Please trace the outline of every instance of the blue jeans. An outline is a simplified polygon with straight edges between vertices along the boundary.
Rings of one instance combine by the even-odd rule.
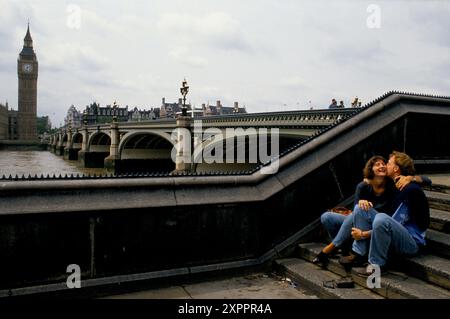
[[[405,256],[412,256],[418,253],[419,248],[416,242],[407,229],[391,217],[383,213],[379,213],[375,210],[371,209],[367,212],[358,208],[353,211],[353,220],[355,227],[364,230],[362,231],[372,230],[370,239],[367,239],[354,241],[352,249],[357,253],[361,255],[368,255],[369,264],[375,264],[381,266],[385,266],[387,262],[389,253],[393,253]]]
[[[362,209],[356,205],[354,208],[352,215],[353,215],[353,223],[354,227],[360,229],[364,231],[368,231],[372,230],[373,222],[377,214],[380,214],[376,210],[372,208],[367,211]],[[366,256],[369,251],[370,239],[365,239],[361,240],[355,240],[352,246],[352,250],[362,256]]]
[[[353,219],[352,214],[346,216],[344,215],[332,212],[326,212],[321,215],[321,220],[322,224],[332,239],[332,243],[337,247],[341,247],[351,239],[351,230],[353,223]]]

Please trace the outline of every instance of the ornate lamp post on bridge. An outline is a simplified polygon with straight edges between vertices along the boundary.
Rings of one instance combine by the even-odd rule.
[[[116,101],[114,101],[113,106],[112,113],[113,117],[112,118],[112,122],[117,122],[118,119],[117,114],[118,116],[118,112],[117,108],[118,108]]]
[[[187,95],[189,91],[189,87],[187,84],[187,82],[185,78],[183,82],[182,81],[182,86],[180,89],[181,94],[183,97],[182,115],[183,117],[188,116],[187,112],[186,101],[186,95]]]

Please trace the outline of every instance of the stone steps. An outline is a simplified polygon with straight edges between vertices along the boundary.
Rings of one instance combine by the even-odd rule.
[[[450,259],[444,258],[428,253],[426,254],[417,256],[410,258],[406,258],[402,259],[402,264],[398,266],[408,274],[430,283],[435,284],[450,290]],[[324,247],[323,243],[315,243],[311,244],[304,244],[307,246],[300,246],[300,252],[307,247],[309,251],[304,252],[313,254],[311,259]],[[304,258],[306,256],[300,256]]]
[[[408,274],[428,282],[442,287],[450,291],[450,260],[440,257],[433,255],[427,254],[425,255],[421,255],[410,258],[405,259],[402,265],[402,269]]]
[[[441,232],[450,233],[450,212],[436,209],[430,209],[430,229],[436,230]]]
[[[337,280],[343,277],[321,268],[313,264],[298,258],[289,258],[276,260],[277,266],[282,269],[282,270],[286,276],[292,279],[302,288],[313,292],[322,298],[345,299],[382,299],[382,297],[356,284],[354,288],[328,288],[324,287],[323,282],[331,280]]]
[[[411,276],[401,272],[391,271],[382,275],[381,284],[381,288],[373,288],[372,291],[386,298],[439,299],[443,298],[447,299],[450,298],[450,291],[441,287],[448,287],[449,285],[449,261],[445,259],[434,256],[419,256],[408,260],[409,265],[405,270],[410,271],[423,280]],[[336,274],[343,276],[351,275],[355,283],[363,287],[367,287],[366,282],[367,278],[357,274],[353,268],[349,274],[339,262],[337,258],[331,259],[326,269]],[[300,257],[310,262],[320,252],[324,245],[323,243],[299,244]],[[440,287],[433,284],[440,284]]]
[[[424,186],[423,188],[424,190],[436,192],[450,194],[450,186],[438,184],[433,184],[430,186]]]
[[[426,233],[427,245],[427,251],[431,252],[440,256],[442,256],[446,258],[450,258],[450,234],[448,234],[434,230],[430,229],[428,229]]]
[[[450,211],[450,194],[440,192],[430,191],[425,191],[426,196],[427,196],[430,208],[432,208],[445,211]]]

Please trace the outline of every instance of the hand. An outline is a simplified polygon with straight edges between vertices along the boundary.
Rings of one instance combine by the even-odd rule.
[[[358,206],[365,211],[367,211],[371,208],[373,208],[373,204],[370,202],[366,200],[360,200],[359,199]]]
[[[364,183],[369,184],[370,184],[370,180],[366,178],[364,178],[363,181]]]
[[[404,187],[405,187],[414,180],[414,177],[412,176],[402,176],[400,175],[396,180],[396,184],[395,184],[397,188],[401,191],[402,191]]]
[[[351,234],[353,239],[355,240],[359,240],[364,239],[363,235],[363,231],[360,229],[353,227],[352,230]]]

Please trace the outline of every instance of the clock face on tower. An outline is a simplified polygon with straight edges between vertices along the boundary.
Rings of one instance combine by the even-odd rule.
[[[26,63],[22,65],[22,70],[27,73],[28,73],[32,72],[33,68],[32,64]]]

